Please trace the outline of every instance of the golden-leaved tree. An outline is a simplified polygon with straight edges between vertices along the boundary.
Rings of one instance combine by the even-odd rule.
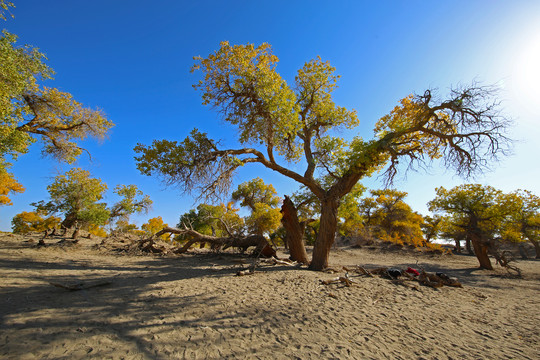
[[[45,64],[45,55],[30,45],[16,46],[16,35],[3,31],[0,40],[0,173],[6,172],[16,158],[27,152],[31,144],[37,142],[41,144],[42,154],[72,164],[85,150],[76,142],[90,138],[103,139],[113,124],[101,110],[85,107],[70,94],[42,84],[46,80],[52,79],[54,71]],[[9,6],[13,6],[10,2],[0,1],[0,19],[5,19],[5,14],[1,10],[7,10]]]
[[[449,217],[446,221],[451,222],[451,229],[457,232],[457,236],[461,235],[470,240],[481,268],[491,270],[493,267],[489,258],[489,253],[495,252],[493,241],[503,233],[508,219],[515,211],[514,205],[503,192],[490,186],[478,184],[465,184],[449,189],[442,187],[436,188],[436,197],[428,203],[430,211],[440,212]]]
[[[540,197],[527,190],[517,190],[507,195],[508,197],[507,203],[511,205],[512,210],[510,214],[505,220],[503,232],[503,237],[515,242],[524,241],[529,240],[535,248],[536,258],[540,260]]]
[[[371,190],[371,196],[363,199],[360,206],[363,214],[365,227],[374,235],[380,239],[401,245],[405,244],[417,246],[423,246],[427,245],[421,227],[424,218],[419,214],[413,211],[409,205],[404,200],[408,193],[392,189],[383,189],[381,190]]]
[[[57,226],[61,221],[61,219],[55,216],[50,216],[44,217],[47,215],[42,211],[38,211],[28,212],[24,211],[14,216],[12,220],[12,227],[13,233],[23,234],[30,232],[40,232],[48,230]]]
[[[141,226],[141,228],[147,236],[151,236],[163,228],[168,226],[168,224],[164,223],[164,222],[161,216],[156,216],[158,217],[151,218],[145,223]],[[160,236],[164,240],[168,239],[170,236],[170,234],[164,234]]]
[[[107,185],[99,178],[92,178],[89,171],[78,168],[74,168],[63,174],[56,176],[52,184],[47,187],[50,199],[48,202],[43,201],[33,204],[38,211],[42,211],[49,214],[62,214],[64,217],[62,224],[65,228],[70,228],[76,225],[83,227],[87,227],[92,224],[95,225],[103,225],[109,220],[110,212],[106,203],[100,202],[103,198],[104,194],[107,189]]]
[[[238,186],[237,190],[232,193],[232,199],[241,203],[239,205],[250,208],[251,214],[245,220],[245,222],[251,232],[262,236],[265,232],[269,234],[278,229],[281,217],[280,210],[277,206],[280,200],[275,189],[272,184],[265,184],[261,178],[258,177],[249,181],[243,183]]]
[[[21,184],[16,181],[13,175],[4,170],[0,169],[0,206],[5,205],[12,205],[12,201],[9,197],[10,193],[20,193],[24,192],[24,188]]]
[[[128,221],[131,214],[147,213],[151,208],[153,201],[151,200],[149,195],[145,195],[135,184],[125,185],[116,185],[114,193],[121,197],[121,200],[113,205],[110,210],[110,220],[111,222],[117,219]]]
[[[169,184],[180,185],[187,192],[196,191],[201,197],[210,197],[228,192],[234,175],[238,168],[251,163],[258,163],[303,185],[318,199],[320,211],[320,225],[314,247],[310,269],[320,270],[326,267],[338,224],[338,210],[341,199],[350,192],[358,181],[385,167],[386,180],[391,181],[398,171],[398,163],[404,163],[410,168],[427,165],[434,159],[441,159],[446,166],[464,177],[481,170],[499,155],[504,153],[510,142],[504,134],[509,122],[500,116],[492,88],[473,85],[452,90],[446,99],[439,98],[427,90],[423,95],[405,97],[391,112],[376,123],[374,136],[369,141],[358,136],[349,141],[337,135],[339,130],[355,128],[359,122],[356,112],[336,105],[331,97],[339,78],[330,64],[317,58],[308,62],[298,71],[294,85],[290,86],[276,71],[277,57],[272,53],[270,45],[232,45],[223,41],[219,49],[205,58],[197,57],[193,71],[200,71],[203,77],[195,86],[202,94],[203,104],[215,108],[227,123],[237,128],[239,146],[232,148],[223,148],[218,141],[209,138],[205,133],[195,129],[182,141],[156,140],[149,146],[139,144],[135,147],[137,167],[145,175],[159,175]],[[296,170],[300,163],[305,166],[303,173]],[[331,181],[318,181],[327,176]]]

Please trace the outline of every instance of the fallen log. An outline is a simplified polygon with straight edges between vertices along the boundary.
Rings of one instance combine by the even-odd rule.
[[[186,228],[182,229],[170,227],[166,227],[161,230],[150,237],[139,242],[138,246],[142,251],[153,252],[161,252],[161,250],[155,247],[155,242],[161,235],[168,234],[186,235],[191,238],[182,246],[172,251],[177,254],[181,254],[187,252],[192,245],[198,243],[209,243],[212,249],[217,250],[224,250],[231,247],[241,249],[243,253],[250,247],[255,247],[253,254],[268,257],[276,256],[275,250],[271,247],[266,239],[261,235],[236,236],[220,237],[202,234],[192,229]]]

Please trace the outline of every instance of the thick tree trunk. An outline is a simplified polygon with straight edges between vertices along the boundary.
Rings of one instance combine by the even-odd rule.
[[[338,198],[333,199],[326,199],[321,202],[321,209],[320,226],[317,238],[314,247],[312,261],[309,269],[320,271],[328,267],[329,254],[332,246],[335,240],[335,236],[337,228],[337,214],[339,203]]]
[[[281,210],[282,216],[282,223],[286,231],[286,242],[288,245],[291,260],[306,264],[310,263],[309,262],[303,239],[304,231],[304,227],[302,227],[298,219],[297,210],[290,198],[285,196]]]
[[[65,218],[61,224],[62,227],[66,228],[70,228],[74,227],[77,221],[77,215],[74,213],[68,213]]]
[[[528,255],[523,243],[520,243],[518,246],[518,248],[520,255],[523,261],[528,259]]]
[[[534,246],[536,254],[536,259],[540,259],[540,242],[531,239],[530,241]]]
[[[489,244],[485,241],[477,234],[473,233],[470,237],[474,250],[476,256],[480,264],[480,268],[489,270],[493,270],[493,267],[489,258],[488,253],[489,248]]]
[[[457,253],[461,253],[461,247],[460,240],[455,240],[455,244],[457,245],[455,245]]]

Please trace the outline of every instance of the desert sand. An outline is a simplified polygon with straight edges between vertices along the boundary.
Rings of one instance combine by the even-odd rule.
[[[216,254],[201,249],[180,256],[138,255],[111,252],[109,248],[98,248],[99,240],[82,239],[75,245],[52,245],[42,248],[36,247],[37,237],[0,234],[0,359],[354,359],[540,359],[540,262],[535,260],[519,261],[524,277],[516,278],[499,268],[494,271],[479,270],[476,257],[461,255],[429,255],[411,251],[388,251],[366,248],[336,248],[331,255],[331,266],[337,273],[315,272],[295,266],[261,264],[252,276],[236,276],[237,272],[248,267],[255,260],[240,254],[230,253]],[[323,285],[320,280],[328,280],[345,273],[342,267],[355,265],[371,268],[386,266],[404,269],[409,266],[443,272],[460,280],[464,288],[444,287],[436,289],[413,282],[398,283],[382,277],[353,276],[354,285],[348,288],[342,284]],[[50,283],[83,288],[76,292]]]

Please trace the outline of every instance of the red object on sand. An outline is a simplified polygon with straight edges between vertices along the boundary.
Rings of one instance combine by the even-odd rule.
[[[416,276],[419,276],[420,275],[418,271],[417,270],[410,267],[408,267],[406,271],[408,273],[410,273]]]

